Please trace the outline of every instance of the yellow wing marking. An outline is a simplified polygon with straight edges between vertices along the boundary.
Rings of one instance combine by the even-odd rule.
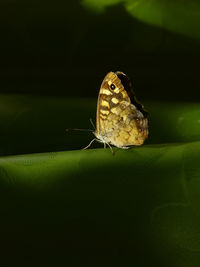
[[[102,106],[110,108],[110,106],[108,102],[104,100],[102,100],[100,104]]]
[[[111,95],[112,95],[112,91],[111,93],[108,89],[101,89],[100,92],[100,94]]]
[[[118,104],[119,102],[120,101],[116,98],[114,96],[111,100],[114,104]]]

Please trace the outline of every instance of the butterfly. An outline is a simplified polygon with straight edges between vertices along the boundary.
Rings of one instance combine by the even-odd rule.
[[[107,144],[112,150],[111,145],[115,146],[119,148],[126,149],[133,145],[138,146],[142,145],[148,136],[148,122],[147,117],[148,113],[144,109],[142,105],[137,101],[134,93],[132,87],[130,80],[127,75],[122,72],[118,71],[116,72],[109,72],[105,77],[101,85],[100,89],[97,103],[96,122],[96,129],[93,133],[95,137],[85,149],[89,147],[94,140],[95,140],[104,144],[105,148]]]

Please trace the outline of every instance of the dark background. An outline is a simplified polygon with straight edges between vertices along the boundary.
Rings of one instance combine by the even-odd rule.
[[[151,266],[184,267],[199,266],[200,258],[199,234],[200,216],[199,208],[200,174],[199,164],[200,146],[199,69],[200,55],[199,12],[197,0],[135,0],[146,13],[156,19],[155,5],[162,6],[161,23],[159,27],[138,20],[125,9],[124,3],[132,0],[122,0],[121,4],[111,5],[102,12],[95,12],[83,5],[83,1],[75,1],[1,0],[0,7],[0,195],[0,266],[40,266],[90,266]],[[96,100],[101,82],[107,72],[113,70],[120,70],[125,72],[132,78],[137,96],[149,111],[149,137],[145,145],[127,150],[114,148],[114,157],[109,149],[91,149],[81,151],[93,138],[92,133],[72,132],[66,133],[65,128],[91,128],[89,117],[95,119]],[[107,4],[116,0],[98,0]],[[104,147],[97,143],[91,147]]]
[[[96,97],[102,80],[107,72],[120,70],[128,74],[134,82],[136,94],[140,100],[147,99],[178,101],[198,101],[200,96],[199,90],[200,84],[199,80],[200,40],[169,31],[165,29],[140,22],[128,13],[122,4],[114,5],[106,8],[105,12],[98,14],[84,7],[80,1],[60,1],[7,0],[0,3],[0,30],[1,34],[0,51],[0,78],[1,84],[0,89],[1,93],[19,93],[42,95],[53,95],[71,97]],[[186,27],[191,15],[189,11],[181,19],[182,27]],[[177,22],[181,20],[177,16]]]

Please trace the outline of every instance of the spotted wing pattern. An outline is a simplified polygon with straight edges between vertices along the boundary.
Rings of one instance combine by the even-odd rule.
[[[94,133],[98,140],[101,142],[114,145],[115,147],[125,148],[129,146],[134,145],[138,146],[143,144],[145,140],[148,136],[148,127],[147,114],[142,105],[138,103],[131,89],[131,85],[129,79],[124,73],[120,72],[109,72],[104,79],[101,85],[99,93],[97,105],[96,124],[96,130]]]

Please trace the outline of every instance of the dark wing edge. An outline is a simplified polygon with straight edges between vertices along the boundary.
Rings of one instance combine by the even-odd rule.
[[[122,84],[128,95],[130,99],[132,104],[135,105],[138,110],[143,114],[144,118],[147,118],[148,114],[148,113],[144,108],[142,104],[138,101],[133,90],[133,87],[131,81],[128,76],[124,73],[119,71],[116,71],[115,73],[121,81]]]

